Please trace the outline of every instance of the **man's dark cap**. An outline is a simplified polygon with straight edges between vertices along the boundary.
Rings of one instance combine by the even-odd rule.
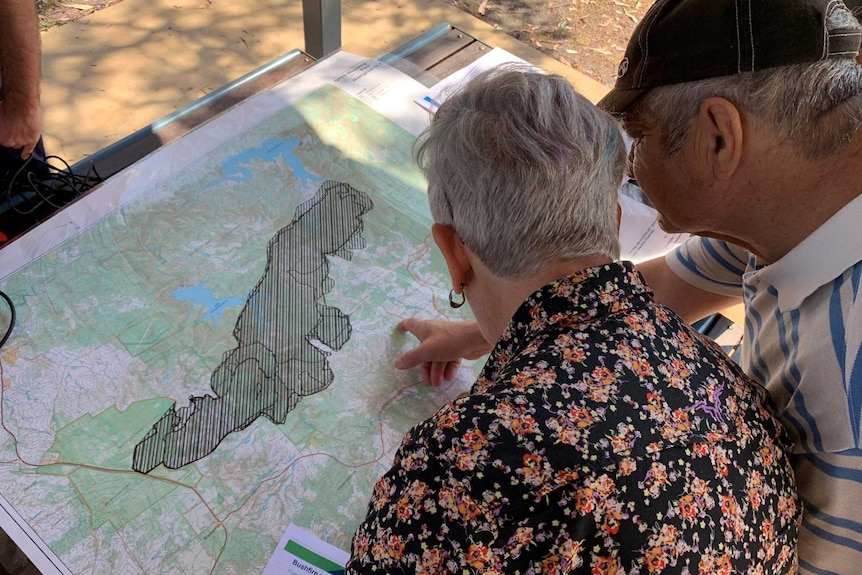
[[[597,105],[605,110],[618,116],[648,89],[658,87],[795,64],[815,62],[831,58],[855,58],[859,51],[862,36],[858,30],[850,28],[827,30],[825,21],[835,10],[848,10],[841,0],[657,0],[635,29],[619,67],[615,86]]]

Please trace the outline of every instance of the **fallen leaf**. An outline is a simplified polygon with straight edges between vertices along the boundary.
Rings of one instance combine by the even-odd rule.
[[[89,10],[94,9],[94,7],[90,5],[84,4],[62,3],[60,3],[60,5],[65,7],[72,8],[80,10]]]

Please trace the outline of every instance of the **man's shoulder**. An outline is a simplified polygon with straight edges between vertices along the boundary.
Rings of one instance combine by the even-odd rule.
[[[687,283],[708,292],[737,297],[742,295],[743,275],[754,269],[754,258],[746,249],[728,242],[711,238],[692,236],[665,255],[665,261],[672,272]]]

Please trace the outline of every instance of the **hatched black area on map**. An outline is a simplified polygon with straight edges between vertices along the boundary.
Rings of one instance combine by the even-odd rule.
[[[334,375],[327,361],[329,350],[339,350],[352,334],[349,318],[337,308],[326,306],[322,297],[333,288],[326,256],[352,257],[349,250],[364,248],[362,216],[374,206],[366,194],[342,183],[327,180],[314,197],[297,208],[293,222],[278,232],[267,245],[267,263],[263,275],[248,297],[234,330],[237,347],[226,353],[210,380],[215,396],[192,396],[188,407],[171,407],[134,449],[132,469],[146,474],[161,464],[174,470],[211,454],[228,434],[246,428],[261,415],[280,425],[302,397],[322,391],[332,383]]]

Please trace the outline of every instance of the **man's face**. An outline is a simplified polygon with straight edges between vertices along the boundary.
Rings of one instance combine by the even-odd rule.
[[[634,178],[660,214],[659,224],[663,230],[670,233],[691,232],[703,229],[693,217],[697,210],[697,191],[699,187],[694,172],[690,152],[686,143],[680,151],[671,155],[665,152],[663,139],[658,128],[627,123],[626,128],[633,141],[629,156],[628,164],[629,176]]]

